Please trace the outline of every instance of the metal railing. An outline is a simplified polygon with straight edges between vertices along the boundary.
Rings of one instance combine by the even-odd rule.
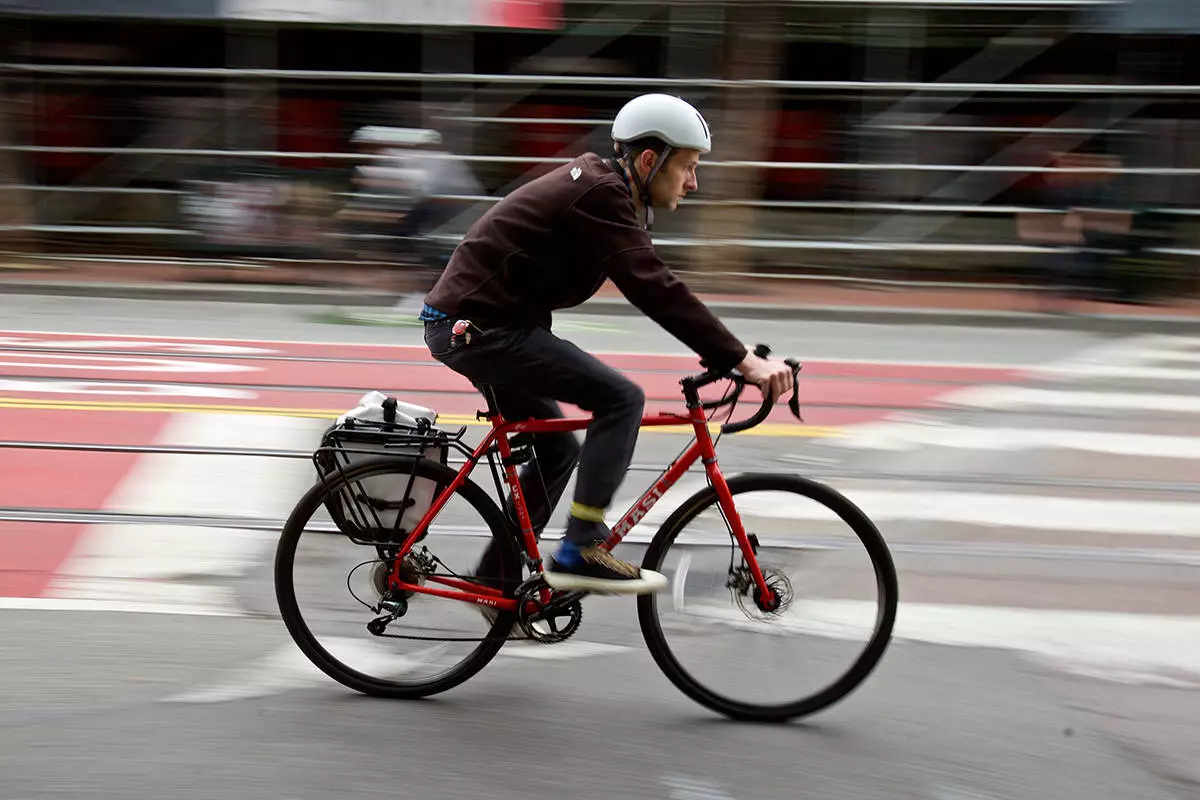
[[[1034,206],[876,201],[812,201],[764,200],[745,198],[715,200],[687,197],[680,206],[713,207],[748,207],[801,210],[862,212],[869,211],[912,213],[985,214],[1061,214],[1061,209]],[[21,191],[51,193],[63,192],[80,193],[124,193],[154,195],[185,195],[187,190],[158,188],[130,188],[99,186],[58,186],[10,184],[0,186],[0,191]],[[476,195],[434,194],[429,199],[473,203],[496,203],[503,199],[503,195]],[[1156,213],[1184,216],[1200,216],[1200,208],[1181,208],[1166,207],[1153,209]],[[390,195],[360,195],[350,192],[336,192],[332,196],[347,197],[391,198]]]
[[[160,67],[11,63],[0,64],[0,77],[73,81],[112,78],[160,78],[211,82],[270,80],[307,83],[344,82],[466,86],[632,87],[669,89],[770,89],[794,92],[848,92],[884,94],[1086,96],[1200,99],[1200,85],[1115,83],[1005,83],[855,80],[849,81],[687,79],[645,77],[569,76],[539,74],[429,73],[344,70]],[[866,174],[891,173],[982,175],[1085,175],[1167,177],[1200,176],[1200,167],[1140,166],[1055,166],[1008,164],[934,164],[869,162],[716,160],[704,162],[705,168]],[[809,239],[778,239],[766,235],[737,238],[655,237],[655,244],[669,248],[723,245],[766,250],[925,253],[1020,254],[1052,252],[1063,248],[1016,243],[979,243]],[[1058,214],[1053,208],[935,202],[803,201],[748,199],[726,200],[687,200],[689,206],[752,207],[766,209],[960,215]],[[339,164],[365,160],[361,153],[202,148],[140,147],[61,147],[30,145],[3,145],[0,151],[16,153],[235,159],[313,160]],[[107,237],[135,236],[196,237],[198,232],[164,225],[75,224],[0,225],[0,231]],[[1128,131],[1074,127],[1014,128],[979,126],[924,126],[867,123],[865,127],[906,132],[923,131],[1088,135]],[[502,124],[551,124],[598,129],[609,120],[554,118],[451,115],[437,118],[456,122]],[[180,194],[181,190],[125,187],[31,187],[14,184],[0,187],[0,191],[69,192],[83,193]],[[571,158],[463,154],[438,156],[475,164],[551,165],[571,162]],[[1121,0],[980,0],[978,7],[1118,6]],[[930,6],[963,4],[938,0],[849,0],[863,4]],[[497,202],[500,198],[480,195],[441,195],[439,199],[481,204]],[[1188,248],[1155,248],[1152,253],[1194,256],[1198,252]],[[1162,213],[1181,215],[1200,213],[1200,209],[1170,209]],[[457,242],[461,236],[444,234],[442,241]],[[334,234],[330,238],[357,238],[351,234]]]
[[[768,169],[775,170],[890,172],[1018,173],[1043,174],[1190,176],[1200,174],[1200,168],[1150,167],[1058,167],[1023,165],[986,165],[890,163],[866,162],[801,162],[734,160],[713,160],[701,162],[704,168]],[[185,148],[116,147],[68,147],[25,145],[0,145],[0,152],[114,155],[137,155],[258,159],[262,158],[327,160],[334,161],[364,161],[368,158],[357,153]],[[505,156],[465,154],[449,154],[429,155],[414,153],[407,158],[445,159],[476,163],[498,163],[542,165],[571,163],[574,157]]]
[[[730,79],[605,76],[566,76],[543,74],[430,73],[283,69],[138,67],[50,64],[0,63],[0,72],[34,75],[88,76],[144,76],[230,80],[354,81],[427,84],[431,83],[469,85],[475,84],[668,88],[683,89],[766,89],[828,91],[864,91],[893,93],[1014,94],[1200,96],[1200,85],[1112,83],[1063,84],[1059,83],[1001,83],[894,81],[735,80]]]

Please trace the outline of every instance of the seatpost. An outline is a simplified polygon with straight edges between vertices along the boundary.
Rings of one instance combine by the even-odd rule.
[[[683,389],[683,393],[685,400],[685,405],[689,410],[700,406],[700,400],[697,387],[695,382],[691,377],[680,380]]]
[[[493,388],[489,385],[482,385],[479,387],[487,405],[487,414],[490,418],[499,414],[498,404],[495,397]]]

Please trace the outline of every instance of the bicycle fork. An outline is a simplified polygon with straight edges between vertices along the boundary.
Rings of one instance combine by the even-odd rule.
[[[741,551],[743,562],[747,565],[753,586],[757,591],[755,600],[761,610],[767,612],[774,611],[779,605],[780,599],[777,593],[768,584],[757,558],[758,544],[757,537],[746,532],[734,503],[732,494],[723,476],[717,467],[715,458],[710,462],[707,458],[705,464],[708,477],[717,495],[718,505],[733,538]],[[730,575],[730,580],[734,581],[734,576]]]

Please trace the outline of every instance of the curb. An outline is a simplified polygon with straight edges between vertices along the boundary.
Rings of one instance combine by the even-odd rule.
[[[933,325],[1058,330],[1106,333],[1200,333],[1200,316],[1166,315],[1071,314],[1065,313],[845,306],[797,307],[780,305],[722,302],[706,302],[707,306],[719,317],[785,321],[818,321],[889,325]],[[625,315],[641,313],[624,301],[603,299],[590,301],[579,308],[582,313]]]
[[[368,307],[388,307],[396,304],[398,293],[372,290],[347,290],[328,287],[320,287],[170,283],[55,282],[47,281],[2,281],[0,285],[0,292],[30,295],[162,300],[204,301],[306,305],[338,305]]]
[[[782,321],[818,321],[894,325],[932,325],[1084,331],[1102,333],[1195,333],[1200,331],[1200,315],[1078,314],[1047,312],[999,311],[846,306],[794,306],[727,301],[706,301],[709,308],[720,317]],[[239,285],[203,283],[147,283],[0,281],[0,291],[12,294],[130,299],[200,301],[370,308],[390,308],[396,305],[399,293],[364,289],[349,290],[326,287]],[[573,310],[577,313],[611,316],[632,316],[642,314],[623,298],[594,298]]]

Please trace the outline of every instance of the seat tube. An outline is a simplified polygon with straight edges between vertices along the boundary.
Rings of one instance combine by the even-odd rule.
[[[526,553],[531,558],[536,559],[540,558],[537,538],[533,530],[531,521],[520,484],[517,469],[511,458],[512,450],[505,434],[501,432],[497,437],[497,446],[501,459],[506,482],[512,495],[513,503]]]

